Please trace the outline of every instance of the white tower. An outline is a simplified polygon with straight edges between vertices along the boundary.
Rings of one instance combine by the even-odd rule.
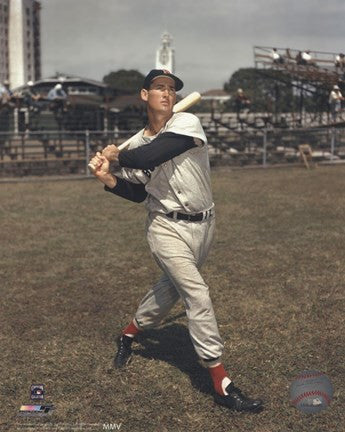
[[[37,0],[11,0],[8,5],[8,41],[8,72],[11,88],[15,88],[24,84],[30,80],[34,81],[40,78],[40,2]]]
[[[167,31],[162,36],[161,47],[157,50],[156,55],[156,69],[166,69],[175,74],[175,52],[171,45],[173,40],[171,36]]]
[[[8,28],[9,6],[9,0],[0,0],[0,84],[5,80],[9,78],[9,70],[8,41]]]

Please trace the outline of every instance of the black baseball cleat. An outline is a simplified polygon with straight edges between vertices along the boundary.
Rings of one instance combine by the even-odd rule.
[[[114,360],[114,364],[115,368],[119,369],[124,367],[129,363],[131,356],[132,352],[131,345],[134,339],[125,335],[123,335],[118,338],[117,342],[118,346],[118,350],[115,356]]]
[[[242,394],[239,388],[235,387],[233,383],[231,383],[225,388],[228,395],[222,396],[218,394],[215,395],[215,402],[219,404],[240,412],[251,412],[256,413],[262,411],[263,407],[263,401],[259,399],[251,399]]]

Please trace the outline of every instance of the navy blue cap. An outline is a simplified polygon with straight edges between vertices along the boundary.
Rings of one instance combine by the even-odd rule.
[[[153,80],[158,77],[168,77],[174,80],[175,82],[175,87],[176,91],[178,91],[182,89],[184,84],[183,83],[179,78],[174,75],[169,71],[165,69],[152,69],[145,78],[142,88],[148,90]]]

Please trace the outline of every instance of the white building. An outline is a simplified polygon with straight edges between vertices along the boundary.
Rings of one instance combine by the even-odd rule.
[[[156,64],[155,69],[166,69],[175,74],[175,52],[171,45],[173,40],[171,36],[167,31],[162,36],[161,47],[157,50],[156,55]]]
[[[7,79],[10,81],[10,87],[15,88],[23,85],[31,80],[34,81],[41,78],[41,60],[40,37],[40,1],[36,0],[0,0],[0,83]]]
[[[9,4],[9,0],[0,0],[0,85],[5,79],[9,78],[8,68],[9,70],[8,47],[8,20]]]

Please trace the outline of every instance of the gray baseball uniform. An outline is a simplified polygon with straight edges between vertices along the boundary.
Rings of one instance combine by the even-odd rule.
[[[133,137],[129,150],[149,143],[160,134],[167,132],[193,137],[196,146],[150,170],[123,168],[115,174],[130,182],[144,184],[147,192],[146,206],[148,213],[146,228],[147,238],[152,254],[163,272],[162,276],[142,300],[135,315],[136,320],[142,329],[156,326],[180,298],[183,300],[187,313],[190,336],[195,349],[200,358],[208,360],[220,357],[223,350],[222,340],[219,334],[208,287],[199,272],[200,268],[207,256],[211,246],[215,225],[214,204],[212,198],[207,140],[198,118],[191,113],[179,113],[173,115],[155,137],[144,137],[144,129]],[[194,221],[179,219],[185,215],[196,215],[203,220]]]

